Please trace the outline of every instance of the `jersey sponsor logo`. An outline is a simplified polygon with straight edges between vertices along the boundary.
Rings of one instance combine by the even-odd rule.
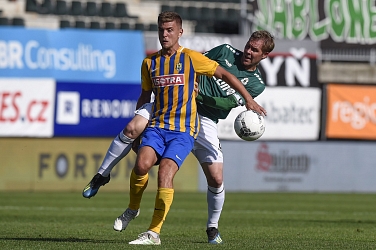
[[[152,77],[152,81],[154,86],[157,87],[163,87],[177,85],[184,85],[184,74],[173,74],[169,75],[159,76]]]
[[[213,76],[213,78],[218,86],[223,90],[221,91],[226,91],[226,93],[228,96],[233,94],[237,92],[232,88],[227,83],[221,79],[217,79],[217,78]]]
[[[182,69],[182,63],[178,63],[176,66],[176,69],[179,73]]]
[[[231,67],[233,65],[226,59],[225,58],[226,65],[229,67]]]

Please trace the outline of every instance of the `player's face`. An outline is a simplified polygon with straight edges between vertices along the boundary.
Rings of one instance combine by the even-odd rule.
[[[263,53],[262,48],[264,41],[259,39],[260,40],[249,40],[245,46],[243,55],[241,60],[244,67],[248,70],[255,70],[257,65],[258,65],[261,60],[267,57],[268,53],[269,52]]]
[[[158,30],[159,40],[162,47],[162,50],[166,52],[169,51],[178,49],[179,45],[179,39],[182,34],[183,31],[181,27],[179,27],[175,21],[170,22],[160,23],[159,22]]]

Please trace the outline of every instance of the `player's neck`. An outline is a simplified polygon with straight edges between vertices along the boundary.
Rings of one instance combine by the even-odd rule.
[[[181,45],[177,44],[172,47],[164,49],[163,47],[161,50],[161,55],[169,57],[176,53],[176,51],[181,47],[179,46]]]
[[[257,65],[255,65],[245,68],[246,71],[255,71],[257,67]]]

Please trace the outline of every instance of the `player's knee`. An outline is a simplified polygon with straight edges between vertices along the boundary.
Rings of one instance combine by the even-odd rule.
[[[134,169],[134,172],[138,175],[146,175],[150,170],[155,163],[155,161],[151,159],[146,157],[140,156],[141,157],[137,157],[136,162]]]
[[[150,168],[148,165],[144,164],[136,164],[135,168],[134,166],[134,171],[136,175],[142,176],[147,174],[149,172]]]
[[[139,135],[137,131],[138,131],[136,126],[137,125],[131,122],[129,123],[128,123],[126,127],[125,127],[123,131],[124,135],[125,135],[130,138],[135,139],[139,136]]]
[[[223,183],[223,176],[221,175],[213,175],[215,176],[211,176],[207,178],[207,182],[208,186],[209,186],[216,188],[220,188]]]

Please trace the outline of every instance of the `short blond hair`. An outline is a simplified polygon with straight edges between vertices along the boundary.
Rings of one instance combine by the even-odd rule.
[[[182,20],[179,14],[175,12],[171,11],[165,11],[161,13],[160,13],[158,17],[158,25],[164,23],[168,22],[172,22],[175,21],[180,29],[182,26]]]
[[[256,31],[252,33],[251,37],[249,39],[250,41],[255,40],[263,40],[264,42],[263,46],[262,47],[262,51],[270,53],[274,48],[275,47],[274,38],[268,31],[264,30],[259,30],[261,31]]]

